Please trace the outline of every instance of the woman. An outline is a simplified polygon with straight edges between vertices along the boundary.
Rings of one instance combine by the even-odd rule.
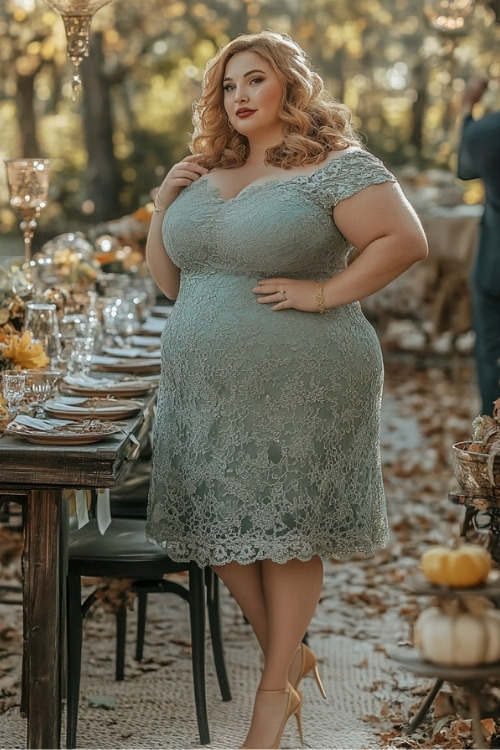
[[[390,172],[360,145],[347,108],[326,96],[320,77],[310,69],[305,53],[289,37],[271,32],[239,37],[221,49],[206,67],[201,98],[196,104],[192,154],[173,166],[158,190],[146,251],[152,276],[168,298],[177,300],[163,334],[164,364],[159,392],[147,534],[177,560],[195,560],[200,566],[211,565],[229,589],[252,626],[266,659],[244,748],[278,748],[286,721],[294,713],[300,723],[300,680],[312,669],[321,688],[313,652],[301,643],[317,607],[322,585],[322,560],[334,556],[343,560],[358,550],[370,555],[375,546],[387,544],[388,532],[379,456],[379,417],[383,376],[381,352],[375,332],[361,312],[359,300],[377,291],[427,254],[423,230]],[[361,253],[350,265],[346,263],[353,246]]]

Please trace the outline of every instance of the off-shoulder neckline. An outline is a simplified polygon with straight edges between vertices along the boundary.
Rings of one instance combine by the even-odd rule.
[[[354,147],[347,150],[339,156],[333,157],[322,163],[319,167],[308,173],[299,173],[289,177],[278,177],[270,179],[265,179],[260,178],[251,182],[245,186],[234,196],[227,198],[222,197],[219,188],[208,180],[208,175],[203,177],[194,184],[200,185],[205,184],[221,202],[228,203],[235,201],[248,191],[270,185],[274,185],[302,180],[306,182],[321,172],[333,163],[344,161],[348,156],[371,153],[359,147]]]

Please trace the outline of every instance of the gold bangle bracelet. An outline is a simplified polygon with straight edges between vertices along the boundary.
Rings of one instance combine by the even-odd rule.
[[[168,206],[164,204],[163,203],[157,194],[153,202],[153,207],[155,212],[160,212],[158,213],[165,212],[168,208]],[[160,208],[157,205],[157,201],[159,202]]]
[[[321,314],[323,314],[327,312],[324,301],[324,297],[323,292],[324,282],[316,282],[315,294],[314,294],[318,312]]]

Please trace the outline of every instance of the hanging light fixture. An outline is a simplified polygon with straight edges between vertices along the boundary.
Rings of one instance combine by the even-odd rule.
[[[469,25],[473,18],[475,6],[475,0],[425,0],[424,5],[424,12],[435,31],[439,34],[450,39],[460,36],[466,35],[469,31]]]
[[[45,0],[47,4],[61,15],[65,28],[67,39],[67,54],[74,67],[74,72],[72,81],[73,97],[74,101],[81,84],[79,67],[83,59],[89,55],[89,38],[91,21],[96,12],[113,0]]]

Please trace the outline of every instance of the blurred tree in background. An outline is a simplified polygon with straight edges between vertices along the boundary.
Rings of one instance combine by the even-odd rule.
[[[71,65],[66,56],[66,38],[61,18],[42,0],[4,0],[0,8],[0,87],[1,157],[38,156],[55,159],[50,203],[40,220],[41,234],[75,230],[129,213],[150,200],[150,189],[159,183],[169,167],[186,153],[193,100],[198,97],[204,64],[222,44],[241,33],[269,28],[290,34],[307,50],[330,91],[351,107],[369,148],[392,168],[413,165],[418,168],[454,169],[457,110],[465,79],[476,73],[498,79],[491,88],[489,106],[500,106],[499,0],[480,0],[465,35],[450,40],[436,33],[424,12],[425,0],[115,0],[93,17],[90,56],[82,65],[83,95],[74,103],[71,96]],[[9,210],[5,175],[0,174],[0,233],[16,232],[18,218]]]

